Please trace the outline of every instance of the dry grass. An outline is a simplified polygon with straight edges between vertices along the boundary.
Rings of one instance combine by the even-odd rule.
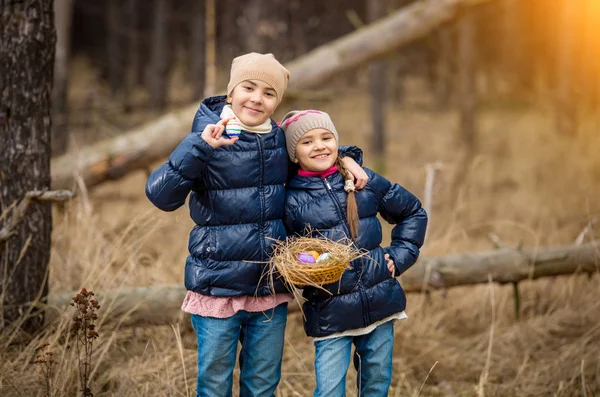
[[[461,182],[459,200],[449,198],[460,155],[456,115],[451,112],[433,113],[414,104],[390,109],[388,117],[389,133],[385,175],[422,197],[426,164],[441,161],[444,167],[435,185],[428,238],[423,256],[492,248],[488,233],[497,233],[506,245],[532,246],[571,243],[591,219],[600,217],[600,140],[598,119],[588,119],[575,139],[555,135],[551,116],[542,109],[487,109],[482,111],[477,155]],[[396,324],[393,385],[389,396],[600,396],[600,277],[574,276],[520,283],[521,301],[520,321],[515,320],[511,286],[486,285],[408,296],[408,319]],[[55,211],[50,283],[52,292],[75,290],[83,286],[92,290],[138,285],[181,282],[191,222],[184,208],[168,215],[152,208],[142,192],[146,175],[141,172],[114,183],[109,183],[67,205],[65,213]],[[101,316],[94,355],[91,386],[95,396],[193,396],[196,369],[195,337],[186,320],[181,327],[160,326],[123,328]],[[56,361],[52,381],[56,396],[75,395],[77,381],[75,353],[68,336],[69,312],[61,320],[26,344],[14,344],[11,335],[0,335],[0,396],[42,396],[43,378],[34,368],[35,348],[49,342]],[[277,396],[310,396],[314,387],[312,342],[303,333],[300,314],[290,315],[286,336],[282,380]],[[343,98],[318,106],[331,114],[344,143],[353,143],[369,149],[368,103],[360,93],[346,92]],[[348,371],[348,392],[354,396],[354,369]],[[376,163],[366,150],[366,165]],[[587,239],[600,237],[593,227]],[[310,104],[296,103],[289,106],[302,109]],[[383,227],[388,242],[390,227]]]

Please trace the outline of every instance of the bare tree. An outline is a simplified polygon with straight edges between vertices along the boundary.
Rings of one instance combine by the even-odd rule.
[[[168,0],[156,0],[154,8],[152,40],[151,50],[150,71],[150,100],[152,105],[155,109],[162,110],[166,107],[167,101],[167,80],[170,62],[169,61],[170,52],[168,46],[169,41],[167,36],[169,31],[168,26],[169,19],[168,17],[170,4]]]
[[[52,138],[52,153],[54,156],[62,154],[66,152],[69,143],[68,128],[68,92],[70,52],[71,40],[71,32],[73,5],[73,0],[55,0],[54,5],[54,14],[57,38],[56,45],[56,52],[54,70],[54,85],[52,95],[52,115],[53,119]]]
[[[132,93],[139,84],[140,53],[139,38],[139,19],[138,0],[128,0],[126,4],[126,13],[128,16],[126,26],[126,41],[127,49],[126,53],[127,67],[125,75],[124,96],[123,101],[125,111],[131,111],[133,107],[132,98]]]
[[[208,97],[209,96],[215,95],[216,91],[217,80],[216,67],[217,69],[216,52],[216,7],[215,0],[206,0],[205,17],[205,33],[206,37],[205,56],[205,82],[204,96]]]
[[[193,93],[196,100],[201,99],[204,94],[205,78],[206,33],[205,18],[206,7],[204,2],[194,1],[189,14],[188,23],[190,27],[189,57],[189,78],[193,87]]]
[[[106,45],[107,50],[108,76],[108,81],[110,89],[113,95],[117,93],[122,88],[123,76],[122,48],[121,37],[122,24],[121,17],[121,4],[120,0],[109,0],[106,9],[107,15],[106,19],[107,33]]]
[[[458,24],[458,82],[460,114],[460,127],[462,138],[462,143],[466,147],[467,157],[469,160],[474,154],[476,143],[476,114],[477,100],[476,67],[475,24],[474,15],[474,10],[464,9],[459,19]]]
[[[48,189],[50,185],[51,125],[51,93],[53,80],[55,37],[52,2],[44,0],[15,1],[0,0],[0,85],[1,89],[0,124],[0,139],[2,146],[0,154],[0,224],[6,225],[15,210],[15,205],[31,191]],[[47,268],[49,260],[52,222],[50,203],[34,201],[22,220],[14,227],[15,234],[0,244],[0,293],[2,305],[0,309],[0,329],[26,315],[26,303],[47,295]],[[22,328],[32,333],[43,325],[42,314],[29,317]]]
[[[386,76],[387,68],[386,61],[382,59],[369,64],[369,86],[372,134],[372,150],[375,158],[379,159],[374,168],[379,172],[384,172],[385,168],[385,151],[386,129],[385,123],[387,98],[386,97],[386,88],[387,80]],[[385,15],[384,5],[382,1],[367,1],[367,19],[370,24]]]
[[[435,88],[436,106],[440,109],[447,108],[450,103],[452,92],[452,87],[454,78],[453,67],[453,58],[455,43],[454,36],[454,25],[449,24],[440,28],[436,34],[436,40],[438,53],[435,69]]]
[[[561,13],[559,41],[559,49],[557,69],[556,111],[556,126],[559,133],[566,135],[575,135],[577,128],[577,120],[575,99],[573,93],[574,71],[574,48],[575,10],[577,3],[570,0],[563,0],[561,6]]]

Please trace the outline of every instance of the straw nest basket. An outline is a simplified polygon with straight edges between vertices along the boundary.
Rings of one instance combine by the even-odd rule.
[[[273,253],[270,260],[271,272],[277,271],[287,285],[291,287],[302,287],[309,286],[320,287],[324,285],[334,283],[340,280],[345,270],[349,268],[349,263],[367,254],[355,248],[351,241],[334,241],[324,238],[298,237],[289,237],[284,241],[275,242]],[[331,253],[331,259],[315,263],[303,263],[298,260],[299,253],[314,251],[320,254]]]

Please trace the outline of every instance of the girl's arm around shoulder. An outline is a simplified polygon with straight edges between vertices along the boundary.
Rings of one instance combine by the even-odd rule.
[[[391,243],[389,247],[384,248],[394,262],[397,276],[403,273],[415,263],[419,255],[421,246],[423,245],[427,226],[427,215],[418,198],[398,184],[393,184],[383,177],[370,170],[366,170],[371,180],[369,184],[374,191],[378,200],[378,212],[388,223],[397,225],[392,229]]]
[[[204,172],[207,164],[214,154],[214,149],[201,136],[201,131],[199,132],[193,132],[187,135],[171,154],[168,161],[151,173],[146,183],[146,194],[149,200],[158,208],[165,211],[172,211],[182,206],[185,202],[186,198],[190,191],[194,180],[200,178]]]

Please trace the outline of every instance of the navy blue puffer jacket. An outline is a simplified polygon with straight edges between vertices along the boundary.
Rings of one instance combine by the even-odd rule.
[[[206,295],[218,296],[267,295],[273,292],[266,277],[262,277],[265,265],[269,258],[274,240],[285,238],[286,234],[282,220],[289,161],[283,131],[272,121],[272,132],[265,134],[255,134],[242,131],[239,140],[233,145],[214,149],[201,138],[201,134],[207,124],[214,124],[221,120],[219,116],[225,103],[225,96],[206,98],[198,109],[191,131],[170,155],[169,160],[150,175],[146,184],[146,194],[150,201],[161,210],[172,211],[182,206],[189,194],[190,215],[196,225],[190,233],[188,249],[190,253],[186,261],[185,274],[186,289]],[[356,147],[350,147],[347,151],[357,162],[361,162],[361,153]],[[274,287],[275,292],[286,292],[282,283],[276,280]]]
[[[393,184],[373,171],[365,169],[370,178],[365,188],[355,193],[357,202],[359,218],[359,234],[356,240],[356,247],[369,251],[368,256],[353,261],[339,282],[325,286],[333,295],[312,287],[305,288],[303,296],[309,300],[302,306],[306,317],[304,325],[307,336],[322,337],[348,330],[363,328],[405,309],[406,299],[403,289],[388,270],[384,256],[387,252],[395,263],[396,275],[400,275],[416,262],[420,248],[424,241],[427,222],[427,216],[418,198],[397,184]],[[346,219],[346,205],[347,193],[343,190],[344,180],[340,173],[336,173],[325,178],[294,176],[288,184],[284,220],[288,233],[303,234],[307,224],[316,232],[336,241],[350,235]],[[380,246],[382,239],[382,227],[377,217],[378,213],[393,225],[391,246],[384,248]]]

